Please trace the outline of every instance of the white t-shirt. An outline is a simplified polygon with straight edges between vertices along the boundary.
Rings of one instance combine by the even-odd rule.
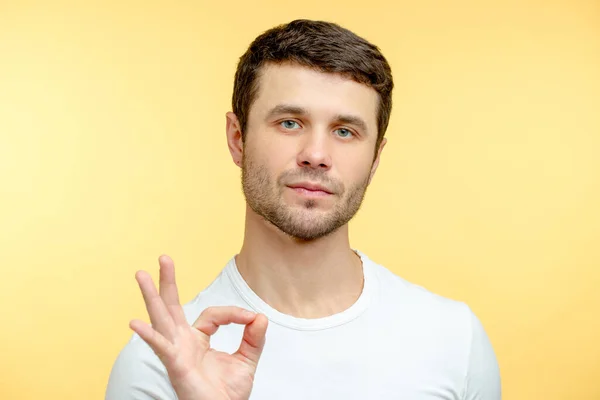
[[[501,400],[499,368],[496,357],[482,325],[466,304],[441,297],[404,280],[357,251],[362,260],[364,275],[364,287],[361,296],[350,308],[332,316],[316,319],[302,319],[283,314],[269,306],[251,290],[240,274],[233,257],[209,287],[184,306],[185,315],[191,325],[206,307],[234,305],[265,314],[269,320],[265,346],[256,373],[250,400],[315,400],[319,399],[362,400],[368,399],[387,400]],[[111,371],[106,394],[106,400],[177,399],[164,367],[152,350],[136,333],[121,351]],[[217,350],[233,353],[239,348],[244,328],[241,324],[222,325],[211,339],[211,346]]]

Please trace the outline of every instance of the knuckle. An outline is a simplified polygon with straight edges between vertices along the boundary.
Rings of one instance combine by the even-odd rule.
[[[213,307],[206,307],[208,308],[204,309],[200,315],[201,317],[205,318],[209,318],[215,315],[215,308]]]

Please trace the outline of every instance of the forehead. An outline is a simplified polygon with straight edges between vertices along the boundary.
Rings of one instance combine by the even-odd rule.
[[[274,107],[281,104],[290,104],[307,109],[311,115],[318,116],[336,115],[348,113],[360,116],[376,131],[377,112],[379,103],[379,95],[374,89],[339,74],[321,72],[310,68],[293,64],[268,64],[262,67],[257,81],[258,87],[257,95],[251,108],[250,114],[256,113],[256,118],[265,114]]]

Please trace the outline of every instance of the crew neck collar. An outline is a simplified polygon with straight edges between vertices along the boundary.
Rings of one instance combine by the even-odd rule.
[[[269,305],[264,301],[251,289],[238,270],[234,257],[230,260],[225,269],[226,274],[235,290],[254,311],[266,315],[270,322],[292,329],[299,330],[321,330],[335,327],[347,323],[361,315],[368,307],[371,301],[374,284],[374,277],[372,265],[372,261],[364,254],[359,251],[354,250],[361,260],[364,280],[363,289],[359,297],[350,307],[343,311],[333,315],[325,317],[311,319],[299,318],[280,312]]]

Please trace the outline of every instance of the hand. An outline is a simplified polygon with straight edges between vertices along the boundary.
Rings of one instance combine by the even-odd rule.
[[[160,268],[159,294],[149,274],[141,270],[136,275],[152,325],[139,320],[132,320],[129,325],[152,349],[163,363],[167,371],[172,385],[180,400],[247,400],[250,395],[258,362],[264,346],[268,321],[265,315],[250,312],[238,307],[212,307],[205,309],[191,327],[187,322],[179,298],[175,277],[173,261],[167,256],[161,256],[159,260]],[[216,332],[219,326],[232,323],[246,325],[240,347],[234,354],[220,352],[210,348],[210,336]]]

